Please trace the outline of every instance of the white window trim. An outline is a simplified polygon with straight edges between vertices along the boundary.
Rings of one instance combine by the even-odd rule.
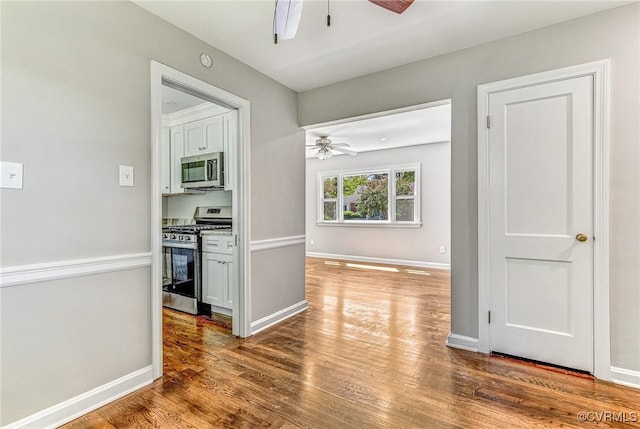
[[[333,171],[323,171],[317,173],[317,193],[316,202],[317,210],[316,217],[318,226],[344,226],[367,227],[396,227],[418,228],[422,225],[421,218],[421,163],[412,163],[410,164],[400,164],[360,169]],[[343,181],[344,176],[362,175],[365,174],[388,174],[389,219],[381,221],[364,221],[344,220],[343,215],[344,208]],[[414,196],[395,196],[396,179],[394,174],[399,171],[415,171]],[[396,199],[414,199],[414,221],[396,221]],[[324,179],[337,177],[337,184],[338,194],[336,199],[324,199]],[[324,220],[324,201],[336,201],[336,220]]]

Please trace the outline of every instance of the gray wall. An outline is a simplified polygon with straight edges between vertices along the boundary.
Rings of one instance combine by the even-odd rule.
[[[0,324],[2,328],[2,363],[1,404],[2,424],[13,421],[58,402],[106,383],[144,367],[150,364],[150,269],[137,269],[6,288],[2,289]]]
[[[634,4],[446,55],[354,79],[299,94],[299,119],[301,126],[449,98],[452,102],[452,328],[453,333],[473,337],[478,336],[477,251],[477,126],[476,91],[477,85],[528,74],[609,58],[612,62],[611,89],[611,237],[610,268],[612,365],[633,370],[640,370],[640,250],[640,196],[638,192],[640,177],[639,81],[640,75],[640,4]]]
[[[1,267],[148,252],[150,248],[150,60],[154,59],[252,101],[252,240],[304,234],[304,215],[293,203],[304,199],[304,137],[298,126],[296,93],[129,2],[1,2],[2,82],[2,160],[25,163],[24,190],[1,190]],[[149,292],[151,285],[147,269],[117,272],[111,277],[96,275],[2,289],[2,389],[0,425],[21,418],[150,364]],[[299,245],[299,258],[292,258],[289,249],[271,251],[274,261],[289,261],[281,267],[288,280],[272,277],[263,262],[252,267],[254,314],[269,314],[295,303],[304,295],[304,249]],[[117,185],[118,164],[135,166],[135,187],[126,189]],[[207,70],[198,63],[201,52],[208,52],[215,66]],[[83,365],[69,365],[59,356],[71,356]],[[54,384],[46,374],[64,374]],[[33,360],[34,345],[45,359]],[[105,351],[102,359],[95,359],[95,350]],[[33,336],[42,327],[41,337]],[[86,340],[90,331],[96,337]]]
[[[306,190],[306,219],[307,251],[311,252],[412,261],[428,263],[449,264],[450,230],[450,143],[447,142],[360,153],[357,157],[345,156],[336,156],[324,161],[314,158],[307,159]],[[421,163],[421,220],[423,224],[419,229],[413,228],[346,226],[317,226],[318,189],[317,173],[328,171],[345,171],[416,162]],[[440,255],[439,248],[443,244],[448,252]],[[315,245],[309,244],[312,238]]]
[[[253,282],[266,281],[272,286],[268,288],[254,288],[252,299],[254,306],[252,310],[252,322],[275,313],[271,309],[254,305],[262,302],[270,302],[274,309],[283,309],[305,300],[305,291],[300,289],[294,290],[288,285],[292,283],[296,284],[305,283],[305,271],[292,272],[288,265],[298,266],[305,263],[304,247],[303,243],[278,249],[271,249],[259,251],[252,253],[252,265],[254,269],[252,274]],[[257,279],[259,275],[263,279]]]

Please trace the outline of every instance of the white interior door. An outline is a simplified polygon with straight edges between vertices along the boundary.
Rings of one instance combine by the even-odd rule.
[[[490,350],[586,371],[593,372],[593,87],[593,76],[585,76],[493,93],[489,95],[489,232]]]

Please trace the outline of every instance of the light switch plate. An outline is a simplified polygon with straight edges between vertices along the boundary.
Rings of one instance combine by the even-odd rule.
[[[120,165],[119,168],[119,185],[122,186],[133,187],[133,179],[134,171],[132,166],[124,166]]]
[[[19,163],[7,162],[0,162],[0,176],[1,180],[0,187],[8,189],[23,189],[23,164]]]

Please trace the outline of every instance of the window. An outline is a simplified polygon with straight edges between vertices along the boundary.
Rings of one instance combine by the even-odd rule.
[[[337,220],[337,206],[338,202],[337,197],[337,177],[325,177],[322,181],[322,192],[321,205],[323,214],[322,221],[333,221]]]
[[[396,221],[415,221],[415,201],[416,197],[415,192],[415,170],[407,170],[399,171],[395,170],[395,203]]]
[[[403,224],[413,226],[420,224],[419,207],[419,163],[410,165],[394,166],[365,170],[319,173],[318,178],[320,194],[318,210],[318,223],[324,224],[359,225],[399,225]]]

